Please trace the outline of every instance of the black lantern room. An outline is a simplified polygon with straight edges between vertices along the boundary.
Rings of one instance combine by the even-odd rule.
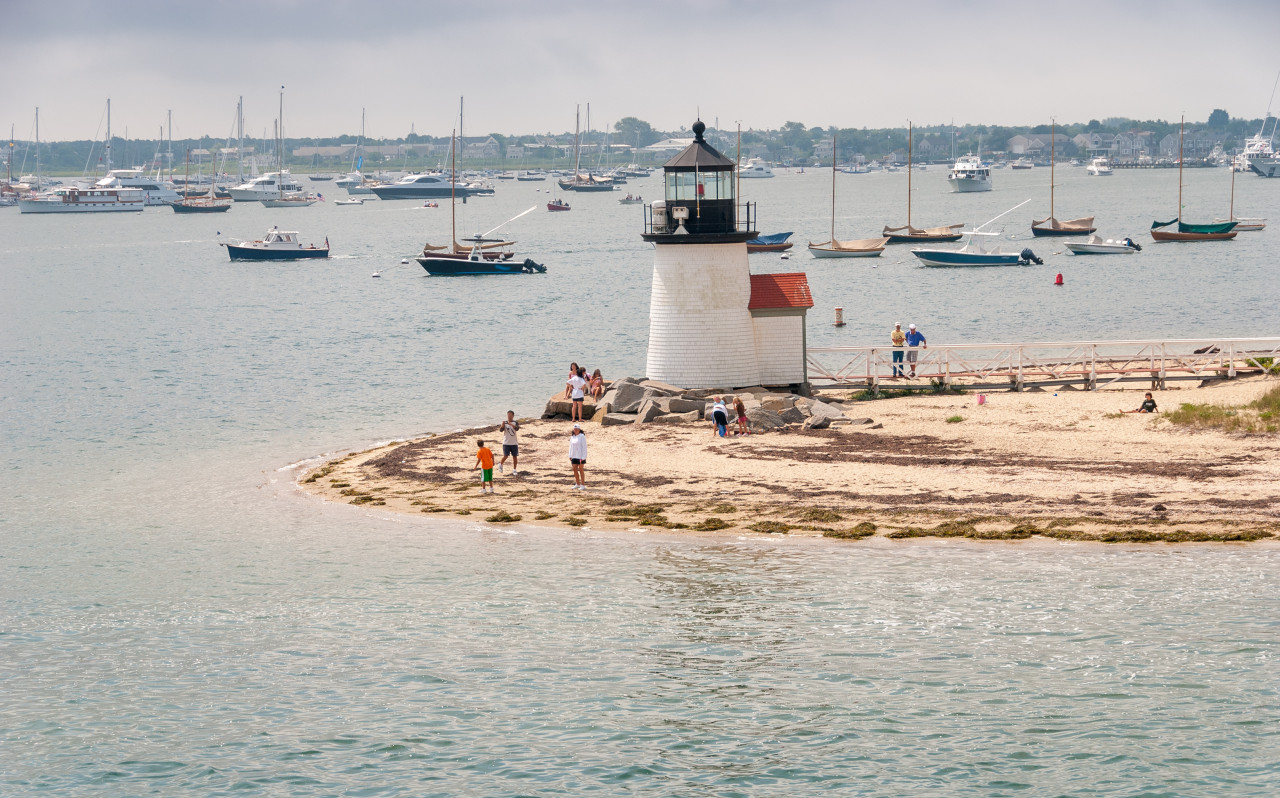
[[[695,140],[679,154],[664,164],[664,199],[648,207],[646,230],[642,237],[647,241],[659,243],[726,243],[746,241],[756,237],[750,205],[739,210],[736,200],[736,164],[708,144],[703,136],[707,126],[699,119],[692,127]]]

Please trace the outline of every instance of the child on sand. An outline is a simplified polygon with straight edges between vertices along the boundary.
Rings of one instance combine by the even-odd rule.
[[[737,435],[749,435],[749,422],[745,406],[741,398],[735,396],[733,403],[738,425]]]
[[[1157,412],[1157,406],[1154,400],[1151,392],[1146,392],[1144,400],[1138,409],[1130,410],[1122,410],[1121,413],[1153,413]]]
[[[482,493],[493,493],[493,478],[494,454],[485,444],[484,440],[477,440],[476,444],[478,448],[476,460],[473,470],[478,468],[482,470]]]

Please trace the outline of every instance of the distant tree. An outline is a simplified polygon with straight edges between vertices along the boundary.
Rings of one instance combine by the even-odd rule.
[[[650,124],[635,117],[625,117],[615,123],[614,129],[622,143],[629,146],[642,147],[652,144],[660,140],[661,135],[654,130]]]
[[[1208,127],[1214,129],[1223,129],[1227,127],[1230,121],[1230,117],[1226,111],[1222,109],[1214,109],[1209,116],[1207,123]]]
[[[1095,132],[1099,130],[1102,126],[1100,121],[1096,119],[1091,119],[1085,127],[1085,132]]]
[[[1050,134],[1052,131],[1052,126],[1048,124],[1040,124],[1032,128],[1030,132],[1033,134]]]

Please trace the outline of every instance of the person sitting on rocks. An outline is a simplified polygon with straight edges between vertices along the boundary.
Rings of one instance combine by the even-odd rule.
[[[603,378],[600,370],[595,368],[588,383],[588,392],[594,400],[599,400],[605,392]]]

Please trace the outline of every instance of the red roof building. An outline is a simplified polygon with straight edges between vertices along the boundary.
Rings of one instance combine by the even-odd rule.
[[[812,308],[814,304],[805,273],[783,273],[779,274],[750,274],[751,291],[748,309],[752,311],[761,310],[802,309]]]

